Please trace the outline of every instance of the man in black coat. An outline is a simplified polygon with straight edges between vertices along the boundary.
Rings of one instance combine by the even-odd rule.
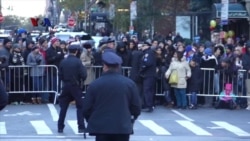
[[[144,102],[143,98],[142,87],[142,78],[140,76],[140,65],[141,59],[143,55],[143,52],[141,50],[141,45],[143,44],[141,44],[138,46],[138,50],[133,50],[131,54],[131,64],[130,77],[129,75],[130,79],[131,79],[135,82],[139,91],[140,99],[141,99],[141,103],[143,106],[143,100]]]
[[[83,107],[83,111],[84,115],[88,115],[88,122],[87,131],[92,135],[96,135],[96,141],[129,141],[129,135],[133,133],[133,124],[135,120],[140,114],[140,103],[138,90],[135,83],[131,79],[127,78],[120,74],[120,66],[122,62],[121,58],[113,52],[107,51],[102,54],[103,68],[104,74],[99,78],[90,84],[87,90],[86,96],[84,100]]]
[[[62,81],[63,83],[62,92],[59,98],[60,111],[58,123],[58,132],[62,134],[64,127],[64,122],[66,114],[69,104],[72,100],[76,100],[77,115],[78,131],[79,133],[83,133],[85,128],[84,122],[84,118],[82,113],[82,109],[83,97],[81,89],[81,82],[85,80],[87,76],[87,72],[80,59],[76,57],[78,51],[80,47],[79,45],[70,45],[68,49],[69,49],[69,56],[63,60],[60,64],[59,69],[59,77]]]
[[[51,42],[51,46],[46,50],[46,59],[47,65],[55,65],[55,67],[48,67],[49,77],[51,80],[49,86],[51,87],[48,89],[55,91],[55,92],[59,92],[59,88],[60,88],[57,78],[57,71],[56,67],[58,68],[60,63],[64,58],[64,54],[62,49],[60,48],[60,44],[59,39],[58,39],[55,37],[53,37],[50,42]],[[60,83],[60,80],[59,81]]]

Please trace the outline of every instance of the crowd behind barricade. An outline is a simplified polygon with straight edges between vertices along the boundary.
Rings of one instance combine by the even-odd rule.
[[[95,79],[101,75],[101,68],[97,67],[93,69],[93,66],[102,66],[102,61],[101,54],[107,50],[111,50],[117,53],[123,60],[122,67],[132,68],[123,70],[123,74],[131,78],[137,85],[140,93],[143,109],[148,112],[152,112],[156,104],[163,104],[167,106],[185,109],[187,108],[196,109],[200,104],[204,107],[227,108],[233,109],[238,108],[245,108],[250,110],[250,100],[246,98],[249,94],[250,80],[248,75],[250,72],[250,42],[244,36],[236,42],[229,42],[225,44],[214,44],[209,41],[202,43],[185,44],[183,39],[179,33],[175,36],[170,34],[163,38],[146,39],[140,42],[136,36],[126,36],[121,34],[116,39],[112,34],[112,37],[103,37],[99,44],[99,48],[94,48],[92,43],[85,42],[81,44],[82,48],[78,55],[82,62],[87,68],[87,78],[83,85],[85,86],[82,91],[85,91],[88,85]],[[78,37],[69,42],[61,41],[51,34],[49,38],[37,37],[37,44],[29,38],[26,31],[20,31],[14,41],[7,39],[4,40],[0,50],[1,78],[6,86],[6,90],[10,92],[15,92],[20,91],[9,95],[9,102],[13,104],[23,104],[29,102],[34,104],[47,103],[53,101],[55,97],[48,89],[60,92],[60,84],[58,78],[58,70],[56,69],[60,63],[68,54],[67,48],[69,44],[77,43],[79,41]],[[37,67],[41,65],[51,65],[56,67]],[[163,97],[155,97],[160,93]]]

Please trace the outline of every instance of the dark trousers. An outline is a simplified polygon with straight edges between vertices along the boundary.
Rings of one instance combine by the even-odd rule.
[[[77,112],[77,117],[78,129],[83,129],[85,128],[84,121],[84,117],[82,111],[83,100],[82,95],[81,88],[78,86],[69,84],[65,84],[62,89],[62,92],[60,96],[59,97],[59,102],[60,110],[58,124],[58,129],[63,129],[65,125],[64,124],[65,119],[67,111],[69,104],[72,100],[75,100],[76,104]]]
[[[226,101],[220,100],[219,100],[218,104],[214,107],[217,109],[221,109],[219,108],[224,109],[235,109],[236,106],[233,100]]]
[[[100,134],[96,135],[96,140],[94,141],[129,141],[129,134]]]
[[[152,107],[154,106],[154,102],[155,88],[156,81],[155,77],[151,76],[153,77],[147,77],[143,78],[143,90],[144,98],[145,106],[148,107]]]

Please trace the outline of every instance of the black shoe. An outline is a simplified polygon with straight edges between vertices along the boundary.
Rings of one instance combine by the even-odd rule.
[[[58,129],[58,133],[63,133],[63,129]]]
[[[84,133],[84,129],[78,129],[78,133]]]

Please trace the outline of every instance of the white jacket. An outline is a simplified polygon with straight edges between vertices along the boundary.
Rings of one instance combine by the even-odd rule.
[[[181,60],[182,61],[179,61],[175,58],[174,57],[168,69],[165,74],[165,77],[168,79],[173,70],[177,70],[178,77],[178,81],[177,85],[171,85],[171,87],[180,88],[186,88],[187,86],[187,81],[186,79],[190,77],[191,77],[191,70],[189,65],[185,58],[184,56]]]

